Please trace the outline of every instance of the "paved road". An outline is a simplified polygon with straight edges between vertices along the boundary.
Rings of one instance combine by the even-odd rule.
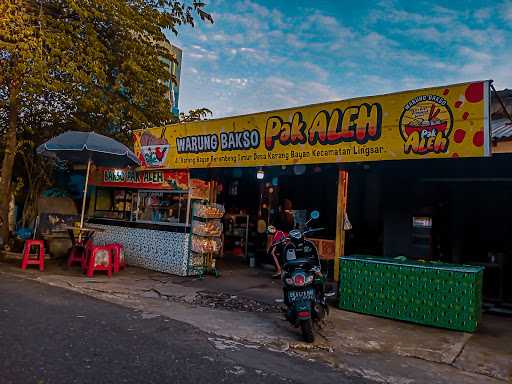
[[[362,383],[367,381],[345,377],[340,373],[318,363],[310,362],[281,353],[243,346],[216,339],[186,324],[158,317],[149,317],[139,312],[62,289],[0,274],[0,383],[44,384],[59,383],[256,383],[296,382],[301,383]]]

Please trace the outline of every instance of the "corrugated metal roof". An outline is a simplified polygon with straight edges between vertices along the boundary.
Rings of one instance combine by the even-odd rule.
[[[496,141],[504,140],[508,139],[512,139],[512,122],[507,118],[500,118],[491,120],[491,131],[492,139]]]

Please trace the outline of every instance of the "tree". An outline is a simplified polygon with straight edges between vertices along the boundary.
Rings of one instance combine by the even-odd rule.
[[[203,120],[207,119],[208,116],[212,116],[213,112],[207,108],[200,108],[191,110],[186,114],[184,113],[180,113],[180,116],[179,121],[182,122],[187,122]]]
[[[169,123],[172,118],[169,101],[163,97],[165,83],[173,80],[160,61],[160,57],[175,60],[160,43],[165,37],[163,30],[169,29],[176,33],[179,26],[186,24],[194,26],[194,17],[198,16],[201,20],[213,22],[212,17],[204,11],[205,4],[197,0],[188,4],[173,0],[81,0],[1,0],[0,5],[0,132],[3,142],[2,176],[0,185],[0,217],[7,224],[8,205],[18,140],[44,140],[66,129],[93,130],[124,138],[131,137],[131,130]],[[7,225],[3,225],[1,234],[4,241],[8,234]],[[34,131],[34,118],[38,121],[37,127],[38,133]]]

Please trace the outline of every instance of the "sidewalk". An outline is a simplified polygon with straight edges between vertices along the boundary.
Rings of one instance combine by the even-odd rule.
[[[147,318],[163,316],[187,323],[212,334],[212,343],[220,349],[259,348],[263,347],[326,362],[346,372],[384,383],[503,383],[512,380],[512,334],[511,319],[484,315],[482,327],[476,334],[470,334],[432,328],[333,309],[326,325],[317,332],[318,337],[314,345],[302,344],[298,331],[283,320],[280,306],[274,302],[282,293],[279,281],[270,279],[271,272],[234,265],[219,265],[222,276],[218,278],[208,276],[203,279],[178,277],[131,267],[109,279],[100,273],[90,280],[81,274],[78,267],[69,270],[51,261],[43,274],[32,268],[23,273],[17,264],[0,262],[0,272],[35,280],[75,291],[142,311]]]

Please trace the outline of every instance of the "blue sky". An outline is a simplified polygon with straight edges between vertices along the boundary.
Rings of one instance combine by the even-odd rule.
[[[198,22],[196,28],[181,27],[178,36],[168,35],[171,42],[183,48],[183,59],[180,92],[180,111],[186,111],[199,107],[208,107],[219,117],[303,105],[319,102],[474,80],[493,79],[497,89],[512,88],[512,1],[452,1],[444,2],[383,0],[379,1],[326,1],[210,0],[207,7],[216,21],[212,26]]]

